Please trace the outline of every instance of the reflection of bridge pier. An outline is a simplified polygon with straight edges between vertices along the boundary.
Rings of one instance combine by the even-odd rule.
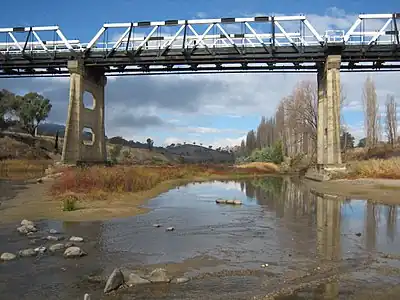
[[[341,225],[340,227],[341,219],[341,201],[334,199],[327,199],[317,196],[317,255],[320,260],[338,261],[341,257]],[[320,285],[318,292],[328,299],[339,299],[339,284],[335,282]]]

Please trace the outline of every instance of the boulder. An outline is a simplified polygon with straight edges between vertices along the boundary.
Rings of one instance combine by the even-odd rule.
[[[21,226],[35,226],[34,222],[33,222],[25,219],[21,221]]]
[[[104,289],[104,293],[108,293],[119,288],[120,286],[124,284],[124,277],[120,269],[116,268],[109,277],[107,281]]]
[[[21,249],[18,253],[19,256],[24,257],[36,256],[37,254],[37,253],[34,249],[30,248],[22,250]]]
[[[127,284],[130,286],[142,284],[146,284],[150,283],[150,281],[141,277],[135,273],[130,273],[128,279]]]
[[[70,237],[69,241],[74,242],[82,242],[85,240],[81,237],[73,236],[71,237]]]
[[[65,245],[61,243],[56,243],[58,244],[54,244],[49,247],[49,251],[54,252],[61,250],[65,248]]]
[[[88,254],[81,249],[82,248],[76,247],[70,247],[65,250],[64,255],[65,258],[74,258],[81,257],[86,255]]]
[[[40,254],[42,254],[46,252],[47,250],[47,248],[43,246],[39,247],[38,247],[34,249],[34,251]]]
[[[0,256],[0,260],[7,261],[14,260],[16,257],[16,255],[12,253],[4,253]]]
[[[168,277],[166,269],[161,268],[157,268],[151,272],[148,278],[152,283],[168,283],[172,280]]]

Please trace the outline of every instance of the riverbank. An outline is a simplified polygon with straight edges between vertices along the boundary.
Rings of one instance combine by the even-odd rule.
[[[0,215],[0,223],[13,222],[24,218],[33,220],[48,219],[63,221],[93,221],[132,216],[148,212],[143,206],[146,201],[171,189],[192,182],[203,182],[215,180],[236,180],[266,176],[276,173],[277,167],[270,165],[270,169],[265,165],[256,169],[254,165],[237,167],[223,166],[175,165],[177,166],[126,166],[54,169],[53,173],[59,173],[54,177],[48,177],[39,183],[35,180],[9,180],[3,181],[1,188],[8,191],[8,196],[5,200],[1,198]]]
[[[400,179],[359,178],[357,179],[339,179],[322,182],[318,182],[310,180],[305,180],[305,185],[316,192],[316,193],[330,195],[341,198],[361,199],[383,204],[393,205],[400,204]]]

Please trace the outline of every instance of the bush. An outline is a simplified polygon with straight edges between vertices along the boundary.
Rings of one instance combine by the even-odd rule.
[[[122,150],[122,146],[123,147],[121,144],[117,144],[113,146],[110,151],[110,155],[111,161],[115,163],[116,161],[117,163],[117,160]]]
[[[73,211],[77,209],[76,205],[78,200],[78,198],[76,195],[72,194],[68,194],[64,196],[62,201],[63,207],[63,211]]]
[[[282,143],[283,142],[279,141],[273,145],[269,147],[266,147],[262,149],[258,149],[254,150],[249,159],[253,162],[272,162],[276,164],[278,164],[282,163],[283,159]]]

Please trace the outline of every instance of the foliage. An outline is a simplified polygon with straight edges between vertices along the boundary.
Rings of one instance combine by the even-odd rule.
[[[77,205],[78,199],[77,195],[76,195],[72,193],[69,194],[64,196],[62,200],[63,207],[63,211],[74,211],[77,209]]]
[[[366,147],[366,138],[361,138],[363,139],[360,139],[358,144],[357,147],[362,147],[362,148]]]
[[[45,176],[45,169],[49,166],[50,162],[47,160],[26,160],[8,159],[6,160],[0,160],[0,179],[13,179],[17,180],[24,179],[31,179]]]
[[[340,137],[340,139],[341,149],[345,150],[347,149],[354,148],[355,138],[349,132],[345,131],[344,131]]]
[[[145,141],[147,142],[149,151],[151,151],[153,148],[154,141],[150,138],[149,138]]]
[[[276,164],[278,164],[282,163],[283,159],[282,143],[280,140],[273,144],[272,146],[254,150],[250,156],[248,161],[257,162],[272,162]]]
[[[111,148],[110,153],[110,157],[112,162],[115,163],[117,162],[117,158],[118,158],[122,150],[122,147],[124,147],[120,144],[116,144]]]
[[[52,107],[50,100],[37,93],[31,92],[21,97],[16,97],[18,109],[16,110],[16,114],[19,119],[21,127],[33,136],[35,135],[35,131],[39,124],[47,118],[50,111]]]

